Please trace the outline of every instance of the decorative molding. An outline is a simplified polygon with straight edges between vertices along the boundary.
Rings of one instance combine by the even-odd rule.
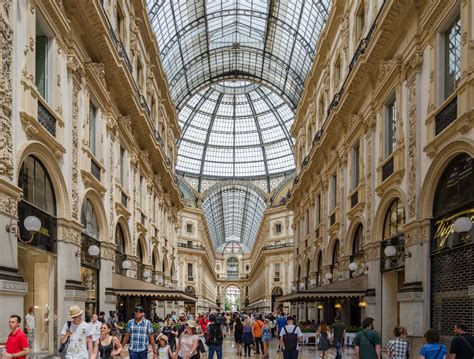
[[[420,292],[416,291],[414,292],[405,292],[397,293],[397,301],[400,302],[423,302],[424,300],[424,292]]]
[[[0,13],[0,42],[1,46],[0,67],[0,133],[2,134],[0,137],[0,176],[4,176],[13,181],[13,169],[14,167],[12,149],[12,95],[13,91],[12,84],[12,76],[11,71],[12,67],[13,37],[13,30],[11,24],[11,14],[12,0],[7,0],[2,2],[3,8]]]
[[[0,212],[16,218],[17,214],[18,203],[21,197],[21,189],[11,183],[10,181],[0,177]]]
[[[28,291],[28,283],[24,282],[6,280],[0,279],[0,294],[5,295],[25,295]]]
[[[407,197],[408,217],[414,218],[416,212],[416,178],[417,164],[416,160],[417,144],[417,117],[416,110],[417,108],[416,79],[409,82],[408,94],[408,161],[407,165],[408,193]]]
[[[79,117],[79,96],[80,86],[76,79],[71,82],[73,82],[72,109],[72,163],[74,164],[79,164],[79,138],[78,127]],[[72,216],[74,219],[78,219],[79,213],[79,189],[78,191],[79,183],[79,165],[73,165],[72,168]]]

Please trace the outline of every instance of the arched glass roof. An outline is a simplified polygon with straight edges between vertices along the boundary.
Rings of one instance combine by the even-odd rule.
[[[152,25],[157,37],[164,69],[168,76],[171,94],[179,111],[183,107],[188,98],[207,85],[227,79],[247,79],[266,85],[282,97],[295,109],[303,90],[306,77],[313,61],[318,38],[322,30],[329,12],[330,0],[295,0],[290,1],[268,0],[184,0],[180,1],[166,0],[147,0],[149,15]]]
[[[257,233],[266,207],[265,200],[256,192],[245,186],[223,186],[210,193],[203,202],[202,206],[214,247],[218,251],[223,251],[229,243],[239,243],[245,251],[250,251],[256,239]]]
[[[177,167],[177,171],[201,177],[216,178],[248,178],[269,177],[294,170],[294,160],[292,150],[292,140],[289,131],[293,118],[293,112],[281,98],[264,86],[244,81],[228,81],[216,84],[195,94],[179,113],[179,120],[182,128]]]

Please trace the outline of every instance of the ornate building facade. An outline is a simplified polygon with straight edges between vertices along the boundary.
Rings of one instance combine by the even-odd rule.
[[[473,98],[473,34],[471,25],[474,8],[470,1],[335,1],[323,35],[291,130],[296,139],[295,150],[297,173],[287,207],[294,211],[295,233],[294,268],[294,292],[282,299],[292,301],[292,311],[330,320],[340,315],[346,323],[357,324],[361,316],[373,316],[386,344],[395,325],[405,326],[415,348],[422,344],[424,331],[431,326],[439,330],[444,335],[450,335],[455,321],[463,321],[473,327],[472,316],[454,307],[472,308],[472,268],[466,261],[472,250],[472,232],[459,232],[454,222],[461,217],[469,223],[473,215],[472,163],[474,142],[472,102]],[[463,282],[449,283],[454,277],[463,278]],[[460,263],[451,270],[448,263]]]

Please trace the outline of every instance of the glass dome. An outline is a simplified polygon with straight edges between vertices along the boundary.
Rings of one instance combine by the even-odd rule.
[[[177,171],[185,174],[211,178],[250,178],[269,177],[295,170],[292,149],[293,142],[289,132],[293,117],[293,112],[283,99],[264,86],[249,81],[228,81],[215,84],[193,96],[179,113],[179,120],[183,131],[179,144]]]

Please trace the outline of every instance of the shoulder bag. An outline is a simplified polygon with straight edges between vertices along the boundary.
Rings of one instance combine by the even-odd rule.
[[[60,346],[58,350],[59,354],[59,355],[61,358],[65,358],[67,351],[70,339],[70,335],[66,341],[67,342],[61,343],[60,342]],[[72,321],[67,321],[67,331],[69,331],[72,323]]]
[[[460,339],[461,337],[465,343],[466,343],[469,348],[470,348],[473,359],[474,359],[474,349],[466,338],[462,335],[460,335]]]

